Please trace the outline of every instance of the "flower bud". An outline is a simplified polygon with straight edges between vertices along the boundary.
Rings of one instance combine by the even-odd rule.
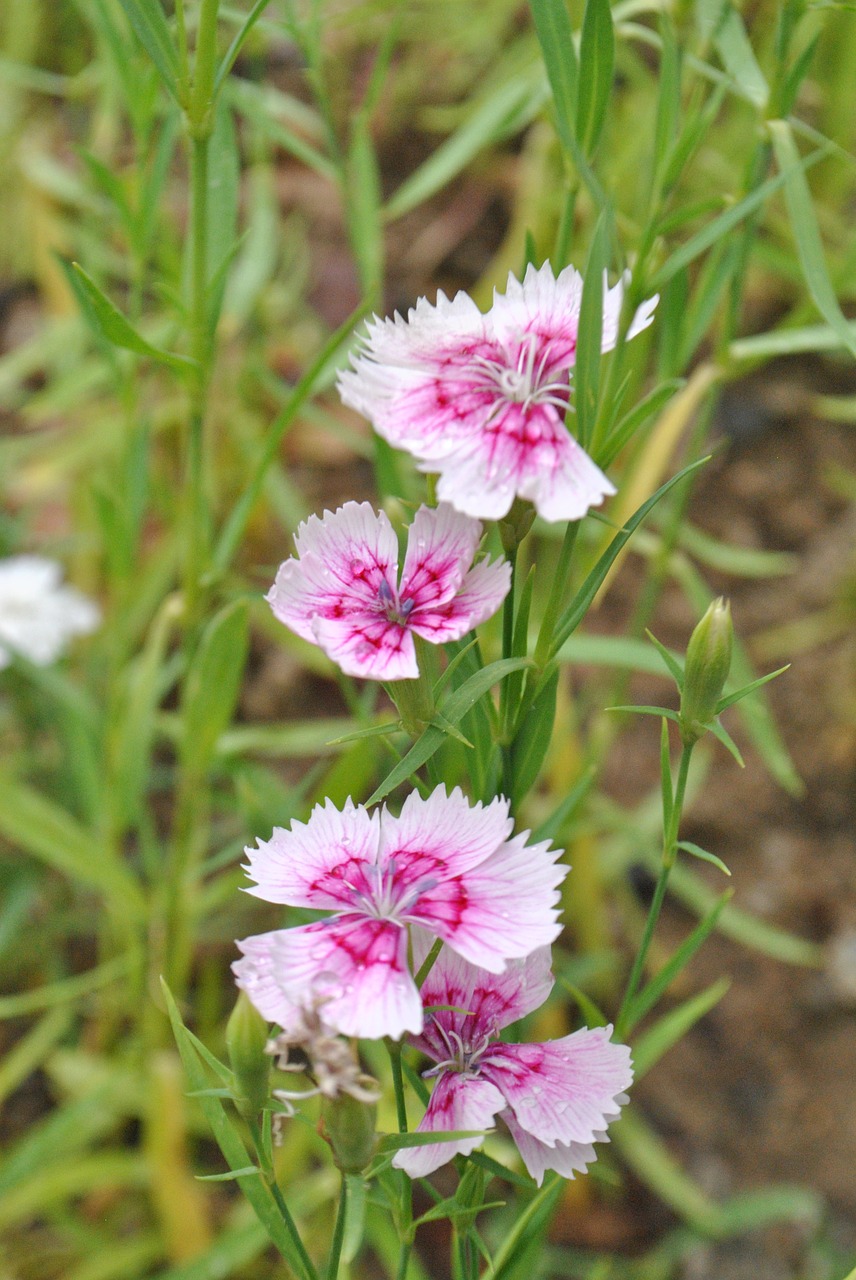
[[[373,1156],[376,1144],[375,1128],[377,1107],[374,1102],[369,1103],[361,1101],[342,1091],[334,1097],[325,1098],[322,1105],[322,1115],[326,1134],[333,1151],[334,1162],[343,1174],[359,1174],[366,1168]]]
[[[690,745],[700,738],[716,715],[716,709],[729,673],[732,652],[733,632],[729,602],[719,596],[709,607],[693,631],[687,648],[680,711],[680,732],[685,745]]]
[[[226,1042],[229,1059],[235,1077],[236,1091],[236,1105],[243,1116],[256,1116],[268,1100],[271,1059],[266,1050],[268,1039],[268,1024],[254,1007],[245,993],[241,991],[226,1027]]]
[[[502,545],[506,555],[512,558],[518,547],[529,532],[535,519],[536,509],[531,502],[516,497],[507,515],[499,521],[499,528]]]

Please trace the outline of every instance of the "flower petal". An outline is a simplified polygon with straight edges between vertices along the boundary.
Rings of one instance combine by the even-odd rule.
[[[511,580],[511,568],[509,563],[503,560],[480,562],[467,573],[460,590],[449,602],[435,607],[429,614],[414,612],[410,620],[410,629],[430,642],[443,643],[461,638],[468,632],[495,614],[510,590]]]
[[[539,268],[529,263],[522,283],[509,274],[505,295],[495,294],[493,304],[485,319],[487,332],[513,349],[525,335],[537,336],[539,359],[546,356],[547,368],[552,371],[568,369],[574,363],[584,278],[572,267],[565,267],[556,278],[549,260]]]
[[[509,961],[502,974],[494,974],[469,963],[447,946],[443,946],[421,989],[423,1008],[427,1010],[434,1006],[445,1006],[426,1014],[423,1032],[413,1043],[435,1061],[443,1061],[448,1055],[448,1036],[451,1031],[471,1050],[482,1044],[486,1036],[496,1036],[502,1029],[540,1007],[548,997],[553,987],[550,947],[541,947],[523,959]],[[431,940],[424,930],[414,927],[412,931],[414,966],[418,967],[427,955]]]
[[[384,809],[381,819],[382,860],[393,861],[403,876],[412,868],[414,878],[424,875],[423,865],[440,866],[450,877],[483,863],[505,842],[514,825],[508,815],[509,803],[504,797],[498,797],[485,807],[479,802],[472,805],[457,786],[448,795],[442,783],[426,799],[414,791],[406,799],[397,818]]]
[[[480,1072],[503,1093],[519,1126],[538,1140],[552,1147],[555,1143],[590,1145],[618,1115],[632,1076],[629,1047],[610,1042],[611,1026],[592,1029],[585,1028],[561,1039],[539,1044],[496,1044],[491,1046],[481,1059]]]
[[[431,613],[437,605],[449,601],[459,589],[472,563],[482,532],[480,523],[461,514],[446,503],[434,509],[421,505],[410,527],[399,595],[402,602],[408,599],[413,601],[414,618],[420,612]]]
[[[257,884],[247,892],[266,901],[320,909],[353,908],[361,892],[370,891],[371,882],[366,879],[366,865],[374,866],[378,855],[381,819],[377,813],[370,815],[363,806],[355,806],[349,797],[341,813],[328,798],[324,806],[316,806],[307,823],[294,821],[289,829],[275,828],[269,841],[258,841],[258,847],[245,849],[249,861],[244,870]]]
[[[354,913],[238,942],[246,957],[232,966],[240,984],[263,1015],[288,1029],[288,1018],[321,988],[324,992],[323,1022],[339,1033],[373,1039],[389,1036],[398,1039],[406,1032],[419,1033],[422,1023],[422,1008],[418,992],[407,967],[407,930],[393,922]]]
[[[527,846],[525,833],[504,844],[486,861],[456,877],[439,881],[435,887],[426,887],[409,911],[408,918],[432,932],[472,963],[495,973],[503,972],[506,960],[523,957],[553,941],[562,929],[557,920],[558,886],[567,874],[568,867],[555,864],[562,850],[549,850],[547,841]]]
[[[493,1127],[494,1116],[505,1106],[501,1093],[487,1081],[445,1070],[439,1077],[416,1133],[464,1130],[485,1130]],[[467,1155],[482,1144],[483,1136],[398,1150],[391,1163],[413,1178],[426,1176],[459,1154]]]
[[[384,614],[373,617],[364,613],[338,619],[315,618],[313,626],[314,638],[320,647],[346,674],[364,679],[387,680],[416,679],[419,674],[413,638],[406,626],[389,620]]]
[[[305,639],[318,643],[314,628],[316,619],[338,619],[380,610],[379,593],[382,581],[393,587],[397,577],[398,549],[396,536],[385,514],[375,512],[368,503],[349,502],[335,512],[326,511],[321,519],[314,515],[300,526],[294,538],[298,555],[280,565],[274,585],[266,597],[276,617]]]
[[[517,1146],[527,1170],[539,1187],[547,1170],[553,1170],[568,1179],[573,1179],[575,1173],[583,1173],[596,1157],[594,1145],[573,1143],[549,1145],[539,1140],[520,1127],[509,1109],[500,1114]],[[598,1136],[598,1140],[609,1141],[604,1133]]]

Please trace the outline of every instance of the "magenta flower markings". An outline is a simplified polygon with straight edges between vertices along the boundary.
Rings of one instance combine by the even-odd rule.
[[[267,598],[276,617],[297,634],[318,645],[347,674],[368,679],[392,681],[419,677],[414,634],[435,645],[456,640],[496,612],[510,588],[510,566],[503,561],[472,563],[483,531],[480,523],[443,504],[436,509],[420,507],[410,528],[404,564],[399,584],[397,538],[384,512],[376,514],[368,503],[348,502],[339,510],[301,524],[295,538],[297,556],[282,564]]]
[[[508,802],[500,797],[486,806],[470,804],[457,787],[449,796],[441,785],[426,799],[411,793],[397,818],[384,809],[371,813],[349,801],[340,813],[331,803],[316,807],[306,824],[294,822],[290,830],[275,829],[271,840],[248,850],[248,872],[257,885],[248,891],[268,901],[329,911],[334,914],[317,922],[249,937],[238,943],[244,957],[233,966],[238,982],[264,1017],[288,1030],[308,1003],[323,1002],[324,1023],[339,1033],[372,1039],[421,1032],[424,1006],[408,966],[408,925],[419,925],[474,965],[501,974],[508,963],[552,942],[561,930],[557,920],[558,888],[568,868],[556,864],[561,850],[549,850],[547,841],[526,845],[527,832],[513,837]]]
[[[538,948],[525,958],[510,962],[501,974],[486,972],[443,947],[420,992],[426,1012],[423,1031],[412,1043],[437,1064],[424,1073],[437,1079],[418,1132],[488,1129],[497,1116],[505,1122],[531,1176],[540,1185],[548,1168],[570,1179],[595,1159],[593,1142],[606,1140],[607,1125],[618,1116],[632,1078],[629,1048],[610,1042],[611,1027],[583,1029],[555,1041],[527,1044],[503,1043],[499,1031],[541,1006],[553,988],[549,947]],[[425,1176],[458,1154],[468,1154],[482,1142],[479,1137],[400,1150],[392,1162],[413,1177]],[[413,948],[417,959],[427,953],[428,942],[418,935]]]
[[[516,496],[530,500],[546,521],[576,521],[615,489],[566,429],[565,418],[572,401],[572,371],[575,360],[583,280],[571,266],[555,277],[549,262],[537,270],[530,264],[522,284],[509,275],[506,294],[495,296],[492,308],[483,316],[469,296],[460,291],[451,302],[441,291],[434,306],[423,297],[405,320],[400,316],[369,321],[361,349],[352,359],[353,368],[340,374],[339,387],[344,402],[368,417],[377,432],[391,444],[414,455],[421,471],[439,473],[437,496],[468,516],[499,519],[507,514]],[[624,282],[605,291],[602,336],[603,352],[616,346]],[[626,335],[631,339],[652,322],[656,296],[639,307]]]

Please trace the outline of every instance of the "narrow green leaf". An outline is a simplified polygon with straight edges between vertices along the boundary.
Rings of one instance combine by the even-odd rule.
[[[560,975],[558,975],[559,984],[569,993],[579,1008],[588,1027],[602,1027],[607,1025],[608,1019],[596,1003],[583,991],[579,987]]]
[[[716,706],[716,714],[718,715],[728,707],[742,700],[751,693],[790,669],[790,663],[745,685],[738,690],[723,697]]]
[[[441,709],[444,718],[455,726],[471,708],[498,682],[513,672],[532,665],[529,658],[501,659],[478,671],[448,697]],[[433,723],[423,733],[366,802],[369,806],[377,803],[424,765],[443,744],[447,737],[446,732]]]
[[[15,1018],[31,1014],[55,1005],[69,1006],[72,1002],[127,976],[134,962],[134,956],[122,955],[90,970],[41,986],[29,991],[0,996],[0,1019]]]
[[[614,561],[635,530],[664,495],[710,460],[705,457],[685,467],[656,491],[635,513],[611,542],[583,583],[572,602],[561,618],[554,634],[551,656],[555,656],[582,620]]]
[[[718,1003],[730,988],[731,982],[730,978],[720,978],[703,991],[667,1013],[633,1043],[633,1058],[634,1078],[637,1082],[676,1044],[688,1033],[690,1029]]]
[[[194,364],[189,358],[160,350],[144,339],[107,297],[77,262],[66,264],[66,275],[77,297],[86,318],[97,335],[113,345],[153,359],[183,373]]]
[[[714,38],[714,43],[728,73],[741,91],[759,111],[763,111],[769,99],[769,88],[756,58],[740,14],[728,2],[723,8],[723,13],[718,23]]]
[[[212,96],[216,100],[222,85],[235,63],[246,40],[255,24],[262,15],[271,0],[257,0],[236,33],[216,72]]]
[[[732,891],[728,890],[715,903],[705,916],[657,973],[635,997],[628,1008],[624,1024],[625,1031],[630,1031],[636,1024],[658,1001],[716,926],[724,909],[732,896]]]
[[[589,448],[593,436],[598,410],[600,374],[602,355],[603,300],[609,249],[608,216],[606,211],[599,216],[593,236],[585,269],[579,323],[578,339],[573,376],[573,401],[576,420],[576,435],[583,448]]]
[[[302,1245],[291,1235],[295,1229],[292,1221],[286,1222],[264,1178],[253,1177],[241,1180],[242,1190],[277,1249],[302,1280],[318,1280],[314,1268],[304,1260]],[[199,1097],[199,1103],[227,1164],[232,1172],[251,1168],[251,1163],[244,1142],[228,1116],[222,1102],[217,1097]],[[187,1078],[194,1089],[205,1089],[208,1083],[191,1038],[184,1025],[169,989],[162,980],[162,987],[172,1028]]]
[[[517,1217],[495,1254],[492,1263],[486,1270],[484,1280],[507,1280],[516,1263],[518,1253],[523,1241],[535,1238],[545,1226],[566,1184],[558,1175],[548,1172],[543,1185]]]
[[[601,135],[612,93],[615,50],[615,40],[610,0],[586,0],[580,44],[576,122],[577,139],[585,155],[591,156]]]
[[[785,183],[785,174],[780,173],[761,184],[740,201],[709,222],[670,256],[649,284],[652,291],[661,291],[670,279],[719,240],[726,236],[746,218],[757,209]],[[804,171],[829,155],[833,149],[831,144],[817,149],[799,161],[799,171]],[[853,340],[852,334],[848,332],[848,340],[844,345],[849,348]]]
[[[740,767],[744,769],[745,765],[741,752],[731,737],[719,721],[714,720],[707,727],[709,730],[726,748]]]
[[[454,1142],[466,1139],[483,1137],[485,1133],[491,1130],[476,1130],[417,1132],[388,1134],[380,1138],[378,1142],[378,1153],[383,1155],[407,1148],[412,1148],[446,1142]]]
[[[679,841],[677,845],[678,848],[687,852],[699,859],[710,863],[715,866],[726,875],[730,877],[731,872],[724,862],[715,855],[697,845],[693,842],[687,841]]]
[[[557,839],[560,833],[571,820],[581,806],[589,792],[597,774],[597,766],[593,764],[588,767],[577,780],[571,790],[548,818],[532,832],[532,842]]]
[[[683,668],[679,662],[671,653],[653,634],[650,630],[646,629],[645,633],[647,637],[655,647],[667,668],[675,680],[679,691],[683,686],[684,673]]]
[[[347,161],[347,201],[348,229],[363,292],[373,298],[378,298],[383,276],[384,248],[380,207],[382,195],[379,165],[368,122],[361,112],[355,124]]]
[[[820,968],[827,962],[823,946],[798,937],[757,918],[730,903],[722,910],[717,931],[743,945],[783,962],[813,968]],[[687,866],[679,863],[672,870],[669,885],[670,893],[699,916],[707,915],[716,904],[716,894]],[[648,864],[655,873],[659,865],[659,854],[652,854]]]
[[[238,600],[224,607],[206,627],[188,672],[181,709],[182,723],[181,751],[183,759],[199,774],[205,771],[213,755],[216,742],[231,720],[240,690],[248,648],[248,609],[246,601]]]
[[[105,846],[102,838],[79,825],[64,809],[17,778],[0,775],[0,833],[10,842],[65,875],[104,894],[111,906],[127,914],[143,917],[145,908],[140,888],[135,878],[111,849]]]
[[[648,421],[655,418],[675,394],[686,385],[686,379],[674,378],[661,384],[647,395],[611,430],[598,454],[599,464],[605,468],[609,466],[624,447]]]
[[[550,746],[555,720],[559,673],[559,668],[556,664],[529,707],[515,735],[511,749],[512,775],[512,806],[516,809],[536,782]]]
[[[643,705],[627,704],[607,707],[603,710],[619,713],[631,713],[651,715],[667,719],[679,724],[679,716],[675,711],[658,706],[650,705]]]
[[[530,6],[554,101],[557,129],[567,152],[573,152],[579,75],[572,28],[565,0],[530,0]]]
[[[178,101],[179,59],[164,12],[159,0],[118,0],[134,32],[156,68],[162,82],[170,94]]]
[[[229,1171],[217,1174],[201,1175],[195,1175],[195,1180],[203,1182],[223,1182],[232,1181],[252,1176],[256,1177],[260,1175],[261,1171],[257,1166],[250,1165],[243,1168]],[[204,1091],[197,1091],[193,1096],[204,1096]]]
[[[270,467],[278,456],[282,440],[302,407],[314,392],[328,368],[339,356],[343,348],[352,342],[354,328],[371,304],[365,301],[328,339],[310,366],[294,387],[285,405],[266,431],[264,446],[250,481],[228,517],[214,551],[212,566],[212,573],[224,573],[240,542],[256,501],[260,494]]]
[[[383,215],[385,222],[392,222],[418,206],[441,189],[468,166],[478,153],[518,132],[536,116],[548,94],[540,65],[528,72],[522,72],[504,83],[480,103],[464,124],[432,153],[430,157],[398,187],[384,207]]]

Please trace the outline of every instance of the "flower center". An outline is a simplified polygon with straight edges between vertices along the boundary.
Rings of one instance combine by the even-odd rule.
[[[478,1075],[481,1058],[495,1037],[487,1033],[474,1045],[465,1042],[460,1034],[453,1030],[446,1030],[435,1016],[434,1025],[448,1052],[449,1057],[421,1074],[426,1078],[438,1075],[445,1070],[450,1070],[468,1077],[474,1077]]]
[[[536,334],[522,334],[516,345],[516,355],[510,350],[502,352],[500,357],[473,356],[476,380],[487,388],[497,391],[504,401],[521,405],[527,410],[533,406],[550,404],[564,414],[569,405],[569,378],[551,379],[547,373],[551,344],[540,339]]]
[[[403,601],[399,602],[397,596],[384,577],[381,581],[378,591],[378,597],[385,615],[388,621],[402,626],[406,626],[415,604],[414,599],[408,598]]]

